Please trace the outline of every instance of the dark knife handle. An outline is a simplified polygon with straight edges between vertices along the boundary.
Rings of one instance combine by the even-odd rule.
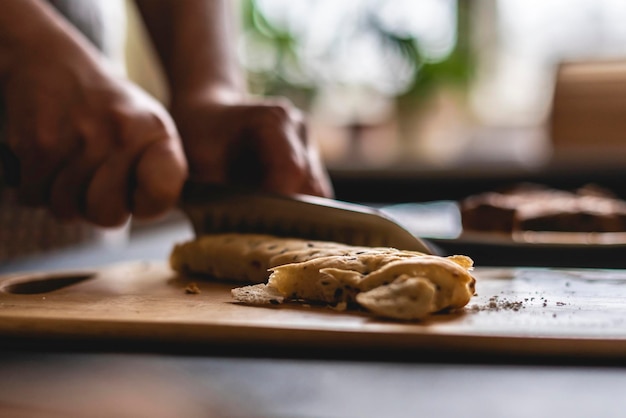
[[[20,183],[20,163],[17,157],[11,149],[4,143],[0,142],[0,185],[7,187],[17,187]]]

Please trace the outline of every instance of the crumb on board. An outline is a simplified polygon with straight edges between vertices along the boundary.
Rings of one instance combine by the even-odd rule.
[[[200,294],[201,292],[197,284],[198,283],[192,282],[190,283],[189,283],[185,289],[185,293],[188,294]]]
[[[331,309],[338,311],[346,311],[348,306],[347,307],[347,302],[343,301],[344,302],[340,302],[334,306],[330,306]]]
[[[511,300],[505,297],[495,295],[490,297],[486,303],[470,305],[466,308],[471,312],[475,312],[488,311],[492,312],[499,311],[519,311],[526,308],[525,303],[536,301],[534,297],[526,298],[522,300]],[[539,301],[542,307],[548,307],[549,303],[548,299],[540,296]],[[558,307],[567,305],[566,302],[558,301],[553,304]]]
[[[524,301],[517,301],[509,300],[506,298],[501,298],[497,296],[492,296],[485,305],[472,305],[467,308],[472,312],[487,311],[494,311],[509,310],[518,311],[524,307]]]

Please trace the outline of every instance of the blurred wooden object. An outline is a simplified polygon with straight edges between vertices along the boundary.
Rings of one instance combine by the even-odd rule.
[[[555,157],[573,157],[587,159],[614,159],[616,152],[626,151],[626,60],[598,61],[565,62],[560,64],[557,71],[551,114],[549,122],[550,133]]]
[[[281,349],[293,353],[319,353],[337,350],[354,353],[377,353],[388,360],[391,350],[397,355],[408,353],[416,359],[418,352],[447,353],[461,359],[472,354],[495,358],[499,356],[538,356],[545,359],[579,358],[624,361],[626,357],[626,328],[623,323],[626,312],[626,270],[567,270],[477,267],[474,271],[477,282],[477,294],[464,311],[437,314],[421,322],[396,322],[377,319],[361,311],[334,311],[326,307],[291,304],[264,306],[247,306],[232,302],[231,289],[238,284],[231,282],[217,282],[175,273],[162,260],[146,261],[137,260],[80,271],[17,273],[0,277],[0,342],[15,340],[40,340],[43,347],[56,341],[68,343],[91,342],[97,348],[112,347],[118,350],[127,342],[158,350],[175,344],[205,352],[211,347],[233,352],[248,347],[251,355],[276,352]],[[0,416],[5,417],[2,401],[3,386],[0,378]],[[193,282],[199,292],[187,290]],[[146,389],[146,385],[140,382],[134,387]],[[156,416],[149,413],[128,416]],[[120,417],[112,410],[107,416]],[[228,416],[252,416],[236,413]]]

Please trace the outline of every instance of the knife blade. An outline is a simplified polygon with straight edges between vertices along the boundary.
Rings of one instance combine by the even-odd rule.
[[[391,247],[431,254],[435,253],[434,248],[411,233],[395,219],[379,210],[365,205],[320,197],[296,194],[287,196],[239,187],[219,184],[188,181],[183,190],[180,207],[187,214],[196,235],[230,232],[249,233],[262,233],[280,236],[332,241],[361,246]]]

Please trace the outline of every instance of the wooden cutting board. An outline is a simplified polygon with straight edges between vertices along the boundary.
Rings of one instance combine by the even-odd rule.
[[[462,312],[435,315],[423,322],[405,323],[376,319],[362,312],[339,312],[327,307],[306,307],[290,304],[267,307],[244,306],[233,302],[229,293],[233,283],[216,283],[197,278],[179,276],[160,261],[140,261],[114,265],[87,271],[17,274],[0,277],[0,338],[56,338],[222,345],[241,345],[368,350],[444,350],[486,354],[592,357],[626,359],[626,270],[595,270],[476,268],[477,294]],[[190,294],[185,290],[192,282],[197,284],[200,293]]]

